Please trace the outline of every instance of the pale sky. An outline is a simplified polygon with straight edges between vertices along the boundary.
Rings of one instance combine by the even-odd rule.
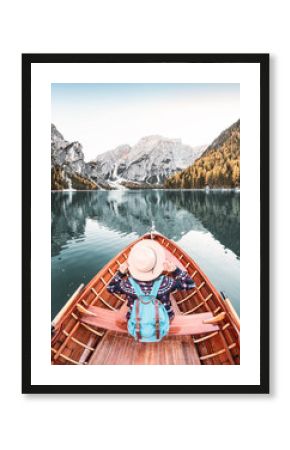
[[[185,84],[181,83],[171,84],[70,84],[58,83],[51,85],[52,113],[52,121],[67,141],[79,141],[83,146],[86,161],[93,159],[99,154],[123,144],[135,145],[143,136],[157,134],[169,138],[181,138],[183,143],[194,146],[209,144],[226,128],[240,118],[240,91],[239,84]]]

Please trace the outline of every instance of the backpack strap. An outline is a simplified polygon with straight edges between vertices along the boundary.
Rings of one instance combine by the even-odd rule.
[[[136,294],[138,298],[139,297],[145,296],[145,295],[140,286],[132,277],[129,277],[128,279]],[[159,289],[163,280],[163,276],[161,276],[154,281],[150,295],[156,298]]]
[[[160,338],[160,325],[159,306],[159,302],[157,298],[158,291],[160,287],[163,280],[163,275],[155,280],[150,295],[154,297],[155,299],[154,303],[155,305],[155,321],[156,339],[159,340]]]
[[[135,312],[136,316],[136,336],[138,341],[142,340],[141,339],[140,319],[139,309],[140,303],[139,299],[138,298],[136,301],[136,308]]]
[[[131,277],[128,278],[128,279],[135,292],[135,294],[136,294],[138,298],[143,296],[145,295],[138,283]]]
[[[139,308],[140,310],[140,299],[144,294],[138,283],[131,277],[128,278],[128,279],[130,283],[134,290],[137,297],[136,302],[135,316],[136,320],[136,337],[138,341],[140,341],[142,336],[141,335],[140,315]]]
[[[158,341],[160,338],[160,325],[159,312],[159,308],[158,304],[159,302],[157,298],[155,301],[155,323],[156,337]]]
[[[158,293],[158,291],[160,287],[163,280],[163,275],[161,276],[155,280],[153,285],[152,288],[150,295],[156,298]]]

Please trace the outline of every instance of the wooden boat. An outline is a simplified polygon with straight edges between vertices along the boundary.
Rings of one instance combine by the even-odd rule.
[[[240,327],[239,318],[229,300],[219,293],[194,261],[174,242],[159,233],[153,232],[144,235],[132,243],[108,263],[85,287],[81,285],[52,322],[52,335],[51,362],[58,365],[73,364],[79,365],[116,364],[194,364],[233,365],[240,364],[240,345],[239,341]],[[106,289],[108,284],[122,263],[126,261],[131,248],[140,239],[153,239],[159,242],[165,249],[168,259],[189,273],[197,285],[190,291],[176,291],[171,294],[171,301],[176,314],[170,326],[170,333],[160,343],[146,343],[136,342],[127,332],[125,316],[127,310],[125,296],[111,293]]]

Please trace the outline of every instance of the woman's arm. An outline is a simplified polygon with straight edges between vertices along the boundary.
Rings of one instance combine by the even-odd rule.
[[[127,269],[127,264],[125,263],[119,267],[119,269],[108,285],[107,288],[107,290],[111,293],[124,293],[123,288],[122,290],[121,284],[122,278],[126,275]]]
[[[176,268],[171,274],[174,279],[174,281],[173,285],[170,290],[174,291],[175,289],[182,290],[188,290],[193,289],[196,285],[196,284],[188,274],[188,273],[185,269],[184,271],[179,268]]]
[[[168,298],[163,301],[163,303],[168,314],[170,322],[171,321],[172,321],[175,315],[174,311],[173,311],[171,302],[169,296],[168,297]]]

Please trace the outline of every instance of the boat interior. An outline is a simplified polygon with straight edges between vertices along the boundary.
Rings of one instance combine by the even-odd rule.
[[[172,241],[161,235],[157,234],[153,237],[165,248],[168,259],[181,268],[186,270],[195,282],[195,288],[189,291],[176,291],[171,294],[171,301],[176,314],[169,334],[161,342],[151,343],[136,342],[126,331],[125,315],[127,310],[125,295],[108,293],[107,286],[121,264],[127,260],[130,249],[136,242],[131,244],[108,263],[91,281],[85,288],[80,288],[55,318],[52,324],[52,364],[118,365],[122,364],[131,365],[139,364],[174,365],[235,365],[240,363],[239,319],[229,300],[223,298],[196,264],[185,252]],[[153,238],[149,233],[141,238]]]

